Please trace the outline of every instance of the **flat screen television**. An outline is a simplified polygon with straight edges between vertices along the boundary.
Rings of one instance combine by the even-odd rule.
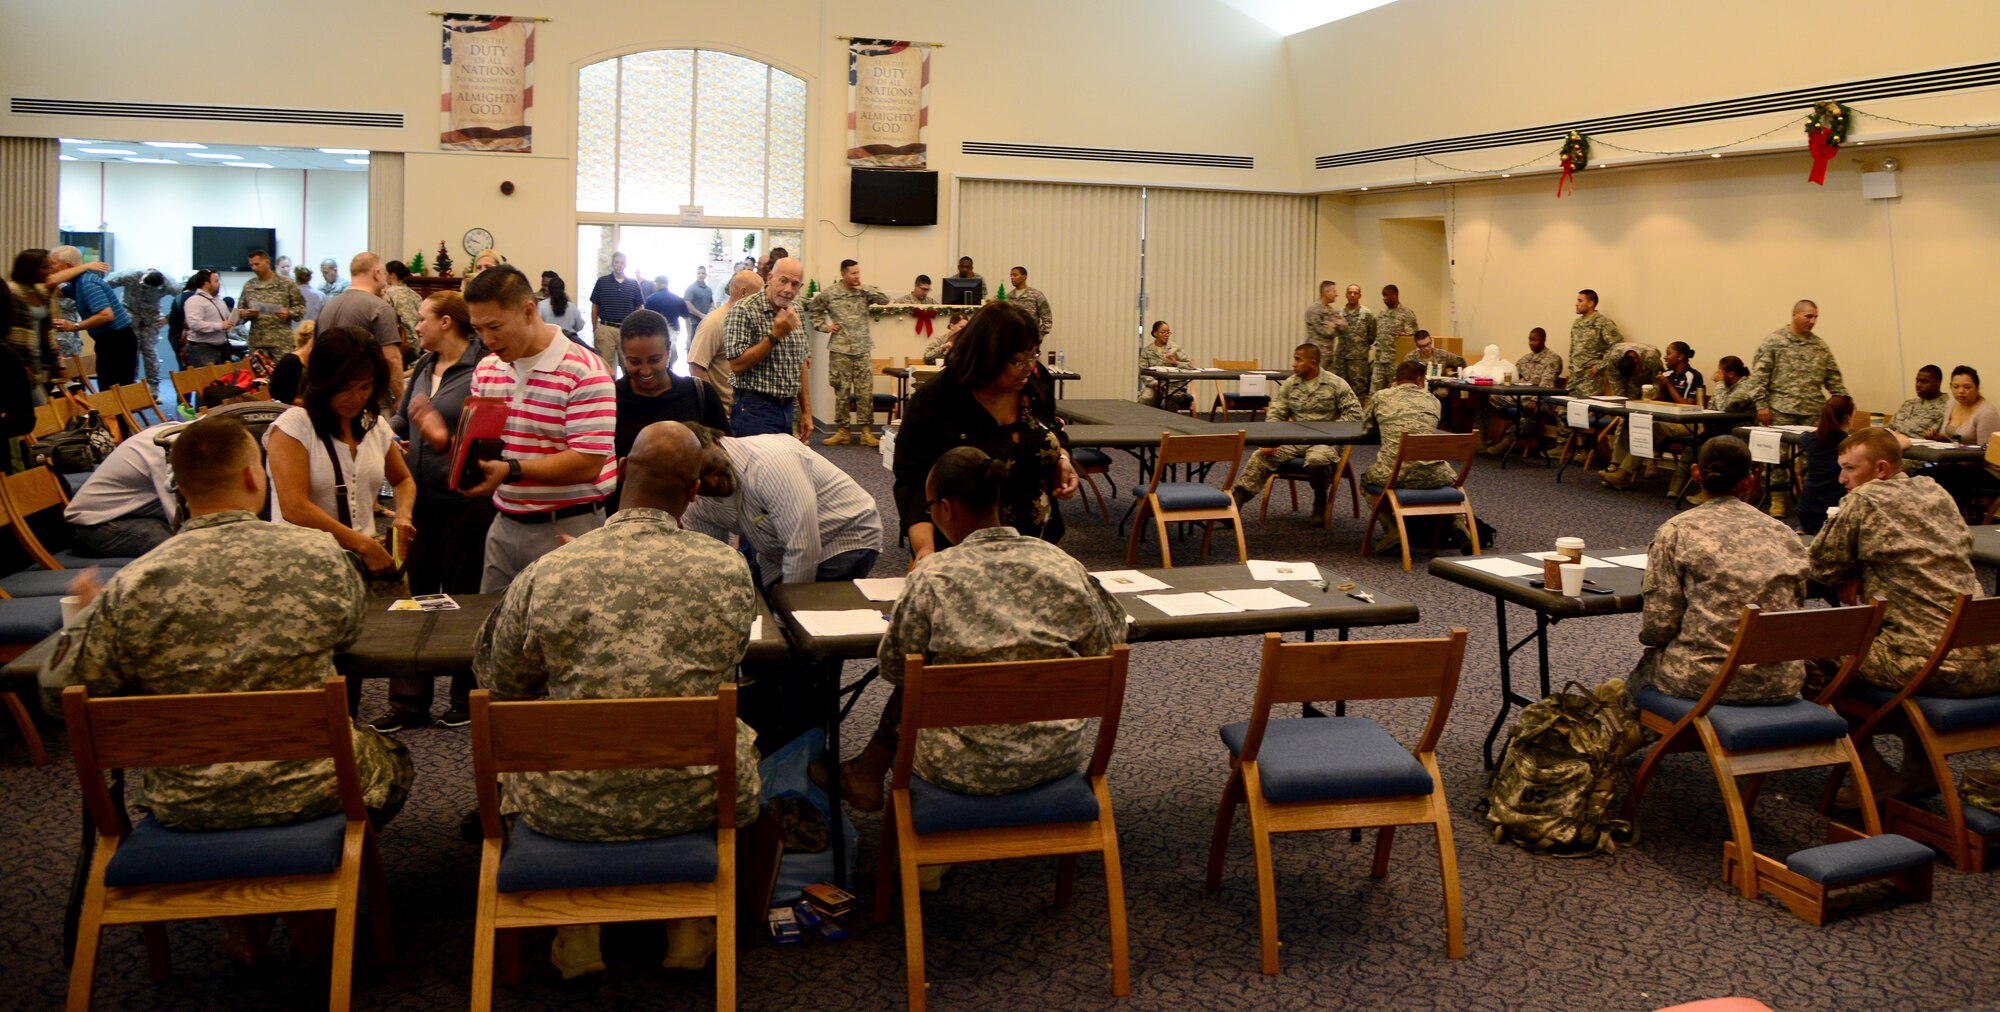
[[[983,278],[962,278],[955,276],[943,276],[940,302],[945,305],[979,305],[984,301],[985,285]]]
[[[932,171],[903,171],[852,169],[851,174],[851,197],[850,220],[856,223],[891,226],[931,226],[937,223],[937,173]]]
[[[192,228],[192,251],[191,260],[193,268],[229,272],[246,272],[250,270],[248,255],[253,250],[261,249],[270,252],[275,248],[275,228],[210,227],[197,226]]]

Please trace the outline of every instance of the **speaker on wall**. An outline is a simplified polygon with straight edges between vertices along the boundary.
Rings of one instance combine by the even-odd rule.
[[[938,173],[928,171],[851,169],[851,221],[861,224],[896,226],[928,226],[937,224]]]

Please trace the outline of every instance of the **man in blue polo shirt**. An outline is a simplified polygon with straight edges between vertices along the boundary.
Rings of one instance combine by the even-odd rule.
[[[675,335],[690,326],[688,305],[682,297],[674,293],[669,286],[667,276],[662,275],[655,278],[655,291],[643,301],[644,308],[660,314],[667,321],[669,344],[675,344]]]
[[[611,271],[597,279],[589,296],[594,349],[615,377],[616,363],[619,357],[619,329],[627,315],[641,306],[644,298],[637,280],[625,277],[627,261],[623,252],[614,252],[611,261]]]
[[[56,320],[56,330],[66,332],[89,331],[94,341],[99,387],[103,389],[137,382],[138,343],[129,314],[106,282],[104,276],[94,271],[86,271],[63,286],[63,293],[75,300],[79,321]],[[48,254],[58,270],[82,264],[81,252],[75,246],[59,246]]]

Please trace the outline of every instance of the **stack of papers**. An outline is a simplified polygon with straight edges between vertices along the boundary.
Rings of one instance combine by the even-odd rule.
[[[1212,591],[1210,596],[1246,610],[1276,610],[1308,607],[1308,603],[1276,589],[1268,588]]]
[[[1196,592],[1179,594],[1141,594],[1139,599],[1146,602],[1165,614],[1176,617],[1209,614],[1237,613],[1249,610],[1242,606],[1222,600],[1209,594]]]
[[[1925,439],[1911,440],[1912,446],[1940,449],[1956,449],[1961,447],[1959,443]]]
[[[800,611],[792,613],[793,620],[810,635],[822,637],[853,635],[869,635],[880,636],[886,629],[887,616],[873,609],[852,609],[825,611]]]
[[[1520,562],[1503,557],[1477,557],[1473,558],[1450,560],[1456,565],[1502,578],[1543,575],[1541,567]]]
[[[1100,583],[1106,591],[1113,594],[1165,590],[1171,589],[1170,585],[1137,570],[1118,570],[1091,573]]]
[[[1608,557],[1605,561],[1624,567],[1645,570],[1647,566],[1647,555],[1643,553],[1629,555]]]
[[[894,602],[901,596],[905,583],[905,577],[893,578],[862,578],[854,581],[856,586],[869,601]]]
[[[418,612],[431,612],[459,610],[460,606],[449,595],[443,594],[421,595],[411,599],[394,600],[387,610],[391,612],[411,611]]]
[[[1265,582],[1286,581],[1317,581],[1322,579],[1316,565],[1310,562],[1280,562],[1252,559],[1247,564],[1252,579]]]

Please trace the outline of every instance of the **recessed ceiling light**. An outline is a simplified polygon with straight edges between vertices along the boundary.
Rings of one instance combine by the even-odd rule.
[[[99,143],[91,140],[64,137],[59,139],[59,143],[70,144],[88,144]]]
[[[84,153],[107,155],[134,155],[138,152],[129,149],[111,148],[81,148],[80,151]]]
[[[166,164],[170,165],[181,164],[173,160],[157,158],[141,157],[127,157],[121,160],[134,163],[157,164]]]
[[[368,158],[347,158],[343,160],[348,164],[357,165],[367,165],[371,163]]]
[[[80,161],[76,157],[69,155],[59,155],[58,160],[71,162]]]
[[[1424,180],[1424,185],[1432,185],[1432,181],[1426,180],[1425,182]]]
[[[223,162],[222,164],[227,167],[241,167],[267,169],[275,167],[269,163],[237,161]]]
[[[1607,167],[1607,163],[1599,163],[1598,168],[1602,169]]]
[[[1720,159],[1722,156],[1722,154],[1718,152],[1719,153],[1712,153],[1711,156],[1713,158]]]
[[[368,149],[323,148],[316,149],[321,153],[337,155],[366,155],[370,153]]]
[[[1504,172],[1500,174],[1502,178],[1511,178],[1511,173],[1504,173]]]
[[[190,154],[186,157],[202,159],[219,160],[238,160],[242,157],[236,154],[226,153],[204,152],[195,152]]]
[[[203,144],[188,142],[142,142],[147,146],[158,148],[198,150],[207,148]]]
[[[1369,188],[1365,186],[1361,187],[1360,186],[1360,190],[1364,192],[1368,190]]]

